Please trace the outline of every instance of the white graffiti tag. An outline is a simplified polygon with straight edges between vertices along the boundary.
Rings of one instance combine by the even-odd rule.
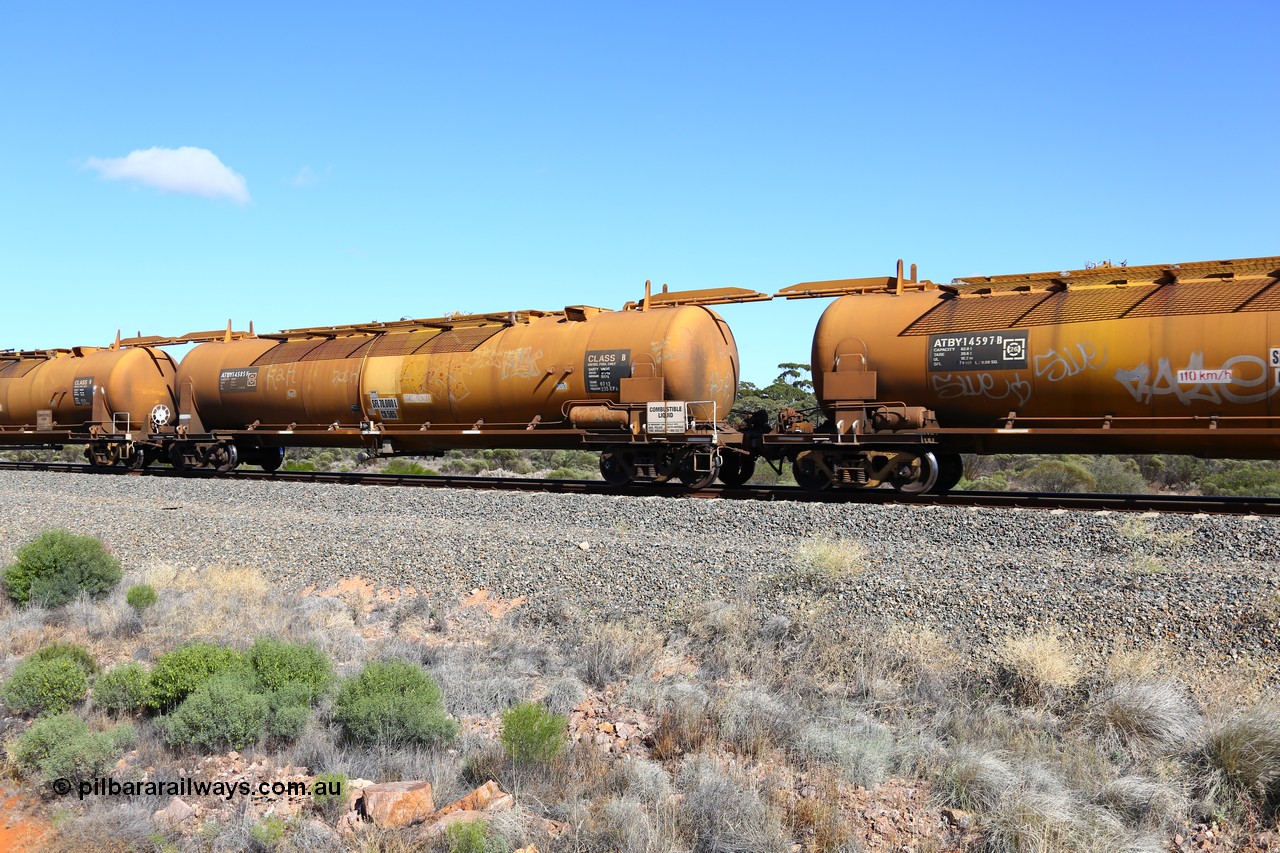
[[[1227,360],[1213,373],[1223,373],[1230,378],[1229,383],[1217,382],[1178,382],[1178,373],[1191,374],[1205,371],[1203,351],[1190,354],[1186,367],[1180,371],[1172,368],[1169,358],[1160,358],[1153,376],[1150,366],[1144,362],[1131,369],[1118,369],[1114,376],[1139,403],[1150,403],[1154,397],[1175,395],[1183,405],[1189,406],[1196,401],[1216,403],[1229,402],[1239,404],[1255,403],[1267,399],[1280,390],[1280,384],[1251,393],[1242,393],[1243,389],[1258,388],[1266,385],[1270,373],[1263,358],[1250,355],[1238,355]]]
[[[1108,356],[1105,350],[1100,353],[1093,342],[1077,343],[1074,347],[1065,347],[1061,352],[1053,349],[1046,353],[1036,355],[1033,362],[1035,375],[1050,382],[1057,382],[1074,376],[1086,370],[1097,370],[1105,366]]]
[[[933,374],[930,378],[933,391],[937,393],[940,399],[950,399],[968,397],[983,397],[995,400],[1014,398],[1021,405],[1025,405],[1031,396],[1033,386],[1016,372],[1012,378],[1002,377],[998,379],[990,373],[975,373],[971,374]]]

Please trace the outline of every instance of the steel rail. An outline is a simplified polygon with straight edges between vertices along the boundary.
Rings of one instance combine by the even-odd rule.
[[[327,472],[239,470],[226,474],[207,469],[175,469],[164,466],[135,470],[119,467],[96,469],[86,464],[57,462],[0,462],[0,471],[34,471],[131,476],[182,477],[228,480],[440,488],[461,488],[509,491],[735,500],[790,501],[817,503],[851,503],[888,505],[1014,508],[1022,509],[1280,516],[1280,499],[1256,497],[1163,495],[1110,495],[1078,493],[955,491],[940,495],[913,495],[887,489],[809,491],[795,486],[746,486],[733,488],[717,485],[692,493],[675,484],[639,484],[616,486],[597,480],[561,480],[537,478],[383,474],[358,472]]]

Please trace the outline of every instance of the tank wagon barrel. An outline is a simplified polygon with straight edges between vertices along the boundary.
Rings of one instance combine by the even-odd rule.
[[[741,436],[724,421],[734,402],[739,376],[737,347],[727,323],[706,305],[770,297],[744,289],[652,294],[617,311],[578,305],[557,312],[519,311],[286,330],[280,333],[213,341],[194,348],[180,364],[175,381],[182,419],[167,450],[174,465],[211,465],[227,471],[242,461],[275,469],[288,446],[360,446],[375,454],[431,454],[454,448],[588,448],[602,451],[602,473],[613,482],[678,480],[690,486],[706,485],[719,474],[721,450]]]
[[[291,446],[358,447],[373,455],[436,454],[452,448],[582,448],[602,451],[601,472],[613,482],[679,480],[689,486],[706,485],[720,473],[721,452],[742,439],[725,421],[735,399],[739,375],[737,347],[729,327],[708,305],[771,298],[765,294],[734,288],[652,294],[647,283],[644,298],[615,311],[580,305],[554,312],[520,311],[295,329],[272,334],[233,331],[117,340],[111,347],[0,354],[0,446],[51,446],[84,442],[92,464],[142,466],[162,456],[175,465],[231,469],[244,462],[275,470]],[[160,347],[197,343],[178,366]]]
[[[804,440],[804,450],[787,454],[785,430],[754,438],[761,454],[792,458],[799,481],[813,488],[891,484],[907,490],[948,489],[961,477],[960,452],[1120,452],[1193,454],[1207,457],[1280,458],[1280,256],[1141,267],[1117,267],[960,279],[941,285],[901,274],[893,277],[795,285],[776,294],[784,298],[836,297],[817,324],[811,349],[815,391],[827,420],[823,434]]]

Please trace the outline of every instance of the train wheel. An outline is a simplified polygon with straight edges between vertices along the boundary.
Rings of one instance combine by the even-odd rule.
[[[963,458],[959,454],[951,453],[937,455],[939,470],[937,481],[934,485],[932,491],[936,493],[945,493],[954,488],[964,476]]]
[[[92,445],[86,445],[84,453],[85,457],[91,468],[98,469],[105,469],[113,466],[115,461],[108,451],[99,452],[94,449]]]
[[[744,485],[754,475],[755,465],[755,457],[734,453],[727,453],[722,455],[720,469],[718,477],[724,485],[734,488]]]
[[[167,452],[167,457],[174,470],[179,471],[186,469],[187,465],[181,444],[175,442],[169,445]]]
[[[801,453],[793,462],[792,469],[797,484],[808,491],[821,491],[831,488],[833,482],[826,470],[819,464],[818,459],[812,452]]]
[[[135,445],[129,453],[123,460],[124,465],[132,470],[140,470],[146,467],[151,460],[145,449],[141,446]]]
[[[697,461],[700,454],[692,451],[679,460],[677,476],[682,483],[691,490],[699,490],[707,487],[715,480],[721,469],[721,464],[718,453],[712,452],[707,471],[697,470]]]
[[[893,460],[889,483],[897,490],[907,494],[924,493],[933,488],[939,477],[939,464],[934,454],[926,452],[922,454],[903,453]]]
[[[262,469],[267,472],[276,472],[281,466],[285,456],[285,452],[284,448],[261,448],[259,463]]]
[[[235,444],[230,442],[219,442],[207,451],[206,460],[208,464],[216,468],[219,473],[230,473],[239,463],[239,455]]]
[[[631,469],[624,459],[622,452],[618,451],[602,451],[600,459],[600,471],[603,479],[611,485],[622,486],[629,484],[633,480]]]

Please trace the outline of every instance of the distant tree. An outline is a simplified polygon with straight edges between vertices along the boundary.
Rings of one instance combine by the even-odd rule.
[[[761,410],[766,411],[769,424],[776,422],[777,415],[783,408],[792,408],[804,412],[817,410],[818,406],[814,391],[810,365],[798,363],[783,363],[778,365],[780,373],[773,383],[762,388],[748,381],[740,382],[737,401],[731,412],[731,418],[740,421]]]

